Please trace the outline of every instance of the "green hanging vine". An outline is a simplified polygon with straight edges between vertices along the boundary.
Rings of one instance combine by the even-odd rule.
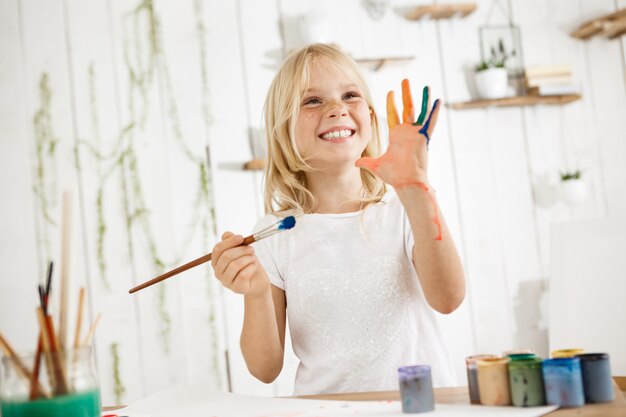
[[[210,95],[208,73],[206,65],[207,61],[206,30],[204,23],[204,0],[194,0],[194,11],[196,18],[196,32],[199,46],[202,92],[202,111],[205,128],[208,133],[213,122],[209,99]],[[206,252],[211,244],[208,240],[209,235],[217,238],[217,225],[212,185],[211,166],[209,139],[207,136],[207,165],[200,163],[200,171],[201,197],[208,209],[209,219],[204,216],[202,225],[203,235],[203,244]],[[222,374],[220,370],[220,360],[218,354],[219,349],[217,333],[216,310],[214,301],[215,297],[213,290],[215,282],[211,268],[205,268],[206,272],[208,304],[209,308],[208,324],[213,336],[211,340],[213,353],[212,364],[218,387],[223,387]]]
[[[50,227],[55,227],[56,223],[52,216],[51,211],[56,205],[57,180],[56,167],[56,152],[59,141],[54,135],[52,127],[51,108],[52,94],[49,84],[49,75],[45,71],[40,77],[38,85],[40,104],[33,117],[33,124],[36,160],[35,175],[33,190],[37,200],[43,221],[41,233],[45,252],[45,259],[50,259]]]
[[[129,83],[127,97],[129,122],[120,133],[114,147],[106,154],[101,148],[95,87],[95,71],[92,64],[89,69],[91,109],[92,113],[93,141],[78,141],[97,162],[98,187],[96,204],[98,238],[96,246],[99,273],[103,283],[108,288],[105,247],[107,227],[103,206],[105,199],[105,185],[115,171],[120,176],[128,240],[129,258],[134,259],[133,230],[139,230],[152,263],[154,274],[161,274],[165,269],[178,265],[198,232],[202,234],[203,250],[209,251],[211,242],[208,237],[216,235],[216,227],[210,164],[203,148],[200,152],[194,152],[188,145],[183,135],[169,67],[162,47],[160,23],[151,0],[142,0],[124,19],[124,61]],[[159,253],[150,219],[150,213],[144,198],[144,191],[138,170],[139,161],[135,137],[145,124],[149,113],[148,93],[154,86],[159,74],[163,86],[162,95],[172,137],[177,147],[191,164],[197,166],[197,187],[193,203],[193,211],[186,235],[181,241],[185,245],[173,261],[165,262]],[[202,88],[202,110],[204,125],[208,128],[212,122],[209,104],[209,92],[206,65],[206,53],[205,28],[202,22],[202,0],[195,0],[196,28],[200,49]],[[217,331],[213,289],[214,282],[210,268],[205,268],[206,273],[210,311],[208,320],[213,337],[213,366],[218,386],[223,386],[217,342]],[[156,299],[161,328],[160,334],[164,351],[169,353],[169,339],[172,323],[167,307],[167,297],[166,286],[160,286]]]
[[[110,346],[110,351],[112,358],[113,367],[114,391],[115,404],[122,404],[123,395],[125,394],[126,390],[121,378],[121,362],[118,350],[118,343],[112,343]]]

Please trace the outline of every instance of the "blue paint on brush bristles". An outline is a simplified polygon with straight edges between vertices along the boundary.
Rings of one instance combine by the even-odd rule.
[[[294,227],[296,222],[295,217],[293,216],[288,216],[282,220],[278,226],[278,230],[288,230]]]

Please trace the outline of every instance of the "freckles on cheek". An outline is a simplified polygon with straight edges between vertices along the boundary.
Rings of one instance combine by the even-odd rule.
[[[313,119],[319,117],[319,111],[303,111],[301,114],[307,119]]]

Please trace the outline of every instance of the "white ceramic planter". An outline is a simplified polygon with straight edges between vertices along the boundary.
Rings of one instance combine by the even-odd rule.
[[[307,14],[300,17],[301,22],[300,27],[301,34],[304,45],[319,43],[329,43],[331,40],[331,22],[329,17],[320,9],[318,8],[313,10]]]
[[[579,205],[584,202],[587,196],[587,187],[584,181],[579,179],[577,180],[566,180],[561,182],[560,192],[561,198],[563,202],[570,206],[575,206]]]
[[[489,68],[489,69],[481,71],[475,73],[475,85],[480,98],[489,99],[494,99],[506,97],[508,88],[508,76],[506,68]]]

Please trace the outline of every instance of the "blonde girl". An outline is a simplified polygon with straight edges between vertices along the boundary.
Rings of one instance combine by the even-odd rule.
[[[403,119],[397,115],[392,91],[388,96],[389,147],[382,155],[378,119],[365,81],[355,61],[334,46],[319,44],[300,49],[288,57],[270,86],[265,105],[268,158],[265,181],[265,206],[267,214],[256,226],[258,230],[291,213],[299,216],[294,229],[249,246],[240,246],[244,237],[226,232],[213,251],[212,267],[223,286],[244,296],[244,320],[241,335],[241,349],[250,373],[267,384],[278,376],[283,366],[285,330],[288,321],[293,349],[300,362],[295,379],[295,394],[392,390],[398,388],[397,367],[414,364],[431,364],[435,386],[447,386],[455,383],[435,318],[435,312],[448,314],[458,307],[465,296],[465,281],[459,258],[427,177],[428,142],[433,133],[441,105],[437,100],[429,112],[427,98],[417,124],[407,80],[403,81]]]

